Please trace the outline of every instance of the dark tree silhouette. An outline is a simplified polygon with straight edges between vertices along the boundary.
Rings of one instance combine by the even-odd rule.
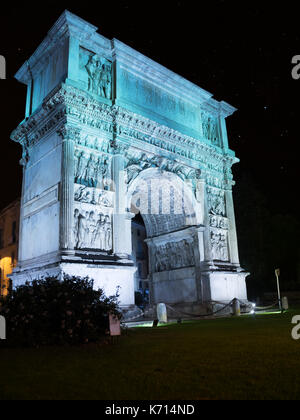
[[[296,217],[292,214],[274,214],[272,207],[265,196],[260,190],[249,173],[244,173],[239,180],[234,190],[235,205],[240,254],[241,266],[251,273],[247,280],[249,298],[254,298],[266,292],[271,292],[276,291],[275,272],[276,267],[281,269],[281,286],[284,291],[300,290],[299,265],[299,250],[300,224]]]

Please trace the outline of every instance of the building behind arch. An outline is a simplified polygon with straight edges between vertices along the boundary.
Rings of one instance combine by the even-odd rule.
[[[10,281],[9,277],[12,273],[14,268],[17,266],[18,258],[19,232],[20,208],[20,200],[18,199],[0,211],[0,285],[1,283],[0,294],[3,296],[7,295],[10,285]]]

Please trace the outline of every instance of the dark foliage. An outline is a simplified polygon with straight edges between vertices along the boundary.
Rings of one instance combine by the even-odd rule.
[[[109,312],[121,319],[121,314],[118,308],[117,296],[107,298],[101,289],[93,290],[93,281],[88,278],[65,277],[63,281],[53,278],[47,278],[23,285],[12,291],[9,296],[0,301],[0,314],[5,317],[7,325],[7,339],[4,343],[9,346],[30,346],[51,345],[78,344],[98,341],[107,332],[109,324]]]
[[[291,213],[279,214],[274,213],[266,197],[259,189],[251,176],[245,175],[239,180],[235,190],[235,202],[237,226],[241,263],[242,267],[251,273],[247,281],[249,298],[254,298],[268,292],[277,292],[275,273],[275,269],[281,268],[281,289],[286,292],[300,290],[299,261],[300,249],[299,245],[300,229],[300,224],[298,219]],[[278,193],[278,200],[283,199]]]

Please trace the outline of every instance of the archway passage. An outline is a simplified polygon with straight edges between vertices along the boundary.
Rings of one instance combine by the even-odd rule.
[[[132,237],[132,258],[134,262],[136,269],[134,281],[135,297],[135,304],[142,309],[149,303],[149,270],[148,247],[146,241],[147,236],[146,229],[143,219],[139,212],[132,221],[131,231]]]
[[[144,240],[148,247],[148,255],[150,299],[151,303],[158,303],[163,302],[171,304],[182,303],[195,303],[201,300],[198,284],[200,280],[196,266],[200,264],[199,245],[196,232],[199,215],[199,208],[191,190],[177,175],[155,169],[150,169],[142,172],[130,185],[128,191],[128,208],[130,212],[136,215],[131,225],[138,224],[144,227]],[[136,243],[133,242],[133,257],[136,258]]]

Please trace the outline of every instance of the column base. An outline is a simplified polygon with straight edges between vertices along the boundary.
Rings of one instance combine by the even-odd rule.
[[[94,289],[103,289],[106,296],[114,296],[119,292],[119,302],[121,307],[131,307],[135,305],[134,276],[136,269],[129,260],[125,260],[125,262],[112,263],[112,261],[97,261],[93,260],[81,262],[75,257],[73,262],[69,255],[68,260],[62,257],[62,261],[50,263],[41,267],[17,267],[10,276],[12,280],[14,288],[31,281],[48,277],[55,277],[62,280],[65,275],[74,276],[82,278],[88,277],[94,281]]]

